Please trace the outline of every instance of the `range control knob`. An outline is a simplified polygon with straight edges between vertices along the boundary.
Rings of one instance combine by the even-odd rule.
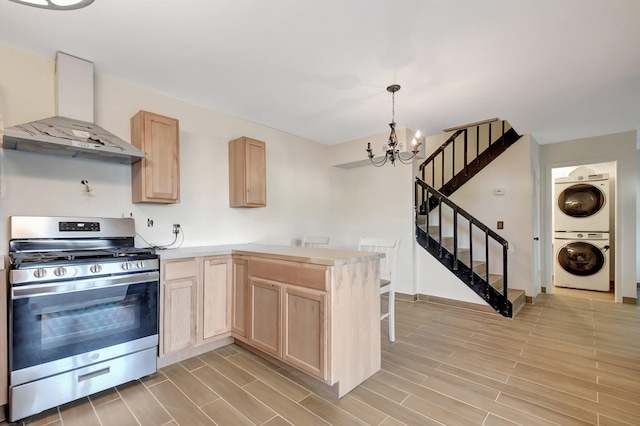
[[[34,270],[33,275],[36,278],[42,278],[46,276],[47,274],[47,272],[45,268],[38,268]]]
[[[132,267],[131,263],[129,262],[124,262],[121,267],[122,267],[123,270],[127,271],[131,269]]]
[[[137,264],[136,263],[138,269],[142,269],[146,267],[146,265],[144,261],[138,261]]]
[[[102,271],[102,266],[99,264],[95,264],[90,266],[90,272],[94,273],[98,273]]]
[[[54,269],[54,275],[58,276],[59,277],[66,275],[67,271],[66,268],[62,267],[58,267]]]

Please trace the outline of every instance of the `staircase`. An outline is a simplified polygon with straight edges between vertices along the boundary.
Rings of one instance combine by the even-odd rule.
[[[521,137],[505,120],[492,119],[452,129],[454,133],[428,158],[420,165],[415,184],[416,239],[421,246],[498,312],[506,317],[513,317],[525,303],[525,291],[508,288],[508,242],[495,232],[452,201],[449,197]]]

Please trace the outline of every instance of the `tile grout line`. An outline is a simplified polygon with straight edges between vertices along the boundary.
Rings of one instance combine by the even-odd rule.
[[[314,416],[324,421],[321,417],[301,405],[277,389],[252,374],[241,366],[233,362],[233,360],[229,360],[225,358],[225,359],[236,367],[253,377],[254,377],[254,380],[242,386],[234,382],[222,372],[220,371],[203,360],[202,361],[230,381],[267,407],[271,409],[271,408],[261,400],[245,389],[244,388],[249,385],[258,381],[262,383],[272,389],[283,397],[290,401],[294,404],[305,410]],[[272,409],[272,411],[276,412],[276,416],[282,417],[283,419],[288,420]],[[275,372],[284,378],[290,381],[289,379],[285,377],[274,371]]]
[[[119,389],[117,389],[117,386],[114,386],[114,389],[118,395],[134,418],[138,423],[138,426],[142,424],[133,411],[132,411],[130,406],[126,400],[122,395]],[[148,389],[148,388],[144,383],[140,381],[141,385],[146,389]],[[171,415],[169,416],[173,419]]]

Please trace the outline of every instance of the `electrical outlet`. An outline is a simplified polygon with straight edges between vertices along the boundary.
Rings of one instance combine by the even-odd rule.
[[[148,218],[147,221],[147,225],[148,227],[152,227],[154,226],[154,222],[153,219]]]
[[[173,224],[173,233],[177,235],[180,231],[180,224]]]

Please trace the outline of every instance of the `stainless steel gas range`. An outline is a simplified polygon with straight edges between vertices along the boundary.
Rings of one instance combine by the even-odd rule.
[[[10,369],[9,420],[14,421],[56,406],[155,372],[158,340],[159,260],[153,249],[134,247],[135,230],[134,219],[12,216],[10,220],[9,323],[9,363]]]

